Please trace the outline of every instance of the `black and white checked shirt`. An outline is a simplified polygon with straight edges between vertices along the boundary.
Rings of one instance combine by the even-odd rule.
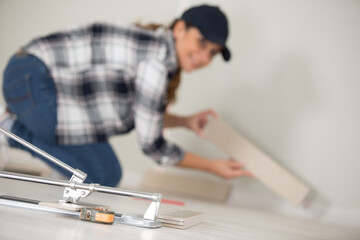
[[[100,24],[96,23],[71,30],[53,34],[33,40],[22,48],[27,52],[34,55],[43,61],[51,73],[57,89],[57,121],[56,134],[59,145],[72,145],[93,143],[105,141],[112,135],[126,133],[135,127],[142,150],[160,164],[174,164],[180,162],[184,155],[183,149],[165,140],[162,133],[164,116],[167,84],[177,70],[178,66],[172,33],[169,29],[161,28],[154,31],[141,29],[135,26],[126,26],[110,24]]]

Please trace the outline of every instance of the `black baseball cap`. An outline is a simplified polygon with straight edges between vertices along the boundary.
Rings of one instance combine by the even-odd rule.
[[[223,48],[221,52],[224,59],[226,61],[230,60],[231,54],[226,44],[227,37],[229,32],[228,27],[228,22],[225,14],[221,11],[219,7],[206,5],[202,5],[193,7],[185,11],[182,15],[180,19],[183,19],[186,23],[198,28],[201,33],[206,39],[210,41],[218,44],[222,46]]]

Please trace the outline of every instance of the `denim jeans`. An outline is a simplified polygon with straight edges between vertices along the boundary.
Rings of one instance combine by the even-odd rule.
[[[39,59],[32,55],[20,53],[11,58],[4,72],[3,85],[3,92],[7,107],[17,118],[12,127],[11,132],[64,162],[75,169],[79,169],[89,175],[85,182],[90,183],[97,183],[107,186],[116,186],[119,182],[121,178],[122,172],[120,164],[113,150],[108,142],[103,142],[92,144],[66,146],[58,145],[56,141],[55,130],[57,119],[56,89],[50,73],[46,66]],[[43,160],[48,164],[69,178],[72,174],[22,145],[10,139],[8,144],[12,147],[23,149],[29,152],[33,155]]]

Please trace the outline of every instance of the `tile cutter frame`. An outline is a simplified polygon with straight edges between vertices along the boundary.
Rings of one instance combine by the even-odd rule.
[[[89,184],[83,183],[87,176],[87,174],[78,169],[73,168],[61,161],[12,133],[0,128],[0,131],[7,136],[32,150],[73,174],[69,181],[57,180],[20,174],[12,173],[4,171],[0,171],[0,177],[10,179],[65,187],[63,194],[63,200],[59,200],[59,203],[64,203],[77,204],[81,198],[84,198],[90,195],[93,191],[104,193],[151,200],[150,206],[149,206],[144,215],[132,214],[115,214],[115,221],[113,222],[148,228],[156,228],[161,227],[161,222],[157,219],[162,195],[158,193],[148,193],[124,190],[117,188],[103,186],[93,183]],[[5,199],[0,197],[0,204],[8,206],[27,208],[37,210],[60,213],[73,216],[79,213],[71,213],[67,210],[52,208],[38,205],[24,201],[20,198],[16,199]]]

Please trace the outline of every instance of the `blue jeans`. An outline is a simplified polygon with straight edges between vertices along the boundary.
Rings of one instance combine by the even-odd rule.
[[[86,182],[91,183],[97,183],[107,186],[116,186],[120,181],[122,174],[121,166],[113,150],[108,142],[104,142],[92,144],[66,146],[58,145],[56,141],[55,130],[57,119],[57,114],[56,91],[54,82],[49,71],[42,61],[32,55],[20,53],[11,58],[4,72],[3,89],[4,97],[6,101],[8,109],[18,117],[12,128],[11,132],[64,162],[75,169],[79,169],[88,174]],[[33,155],[43,160],[48,164],[69,178],[72,174],[22,145],[10,139],[8,144],[12,147],[23,149],[29,152]]]

